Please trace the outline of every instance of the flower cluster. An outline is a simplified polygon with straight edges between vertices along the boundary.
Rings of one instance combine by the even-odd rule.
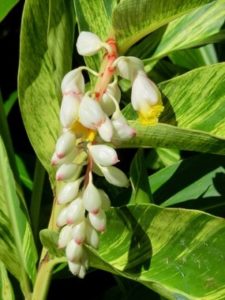
[[[103,48],[105,52],[103,69],[98,73],[85,67],[78,68],[67,73],[62,81],[61,88],[63,97],[60,112],[60,120],[62,131],[57,141],[51,163],[57,168],[56,178],[58,182],[57,195],[57,202],[62,207],[57,219],[57,225],[60,229],[58,244],[60,248],[64,247],[70,271],[82,279],[85,275],[88,264],[88,258],[85,250],[84,243],[97,249],[99,242],[98,232],[103,232],[106,228],[106,216],[105,212],[110,206],[110,199],[105,192],[94,185],[93,178],[93,173],[103,177],[110,183],[119,187],[126,187],[130,184],[127,176],[118,168],[114,166],[119,160],[115,149],[111,146],[118,140],[127,140],[135,136],[135,130],[129,126],[119,107],[121,93],[117,81],[118,76],[130,80],[132,84],[132,90],[131,101],[134,108],[139,114],[141,120],[145,123],[156,123],[159,115],[162,110],[161,97],[157,87],[145,74],[142,61],[135,57],[118,57],[115,42],[112,38],[103,43],[95,34],[88,32],[81,32],[77,41],[77,47],[78,53],[84,56],[94,55]],[[94,91],[86,91],[85,81],[83,75],[84,69],[98,77]]]

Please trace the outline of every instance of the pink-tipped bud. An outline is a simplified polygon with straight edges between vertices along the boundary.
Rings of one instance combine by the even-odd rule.
[[[84,253],[84,251],[83,246],[78,244],[73,240],[72,240],[67,244],[66,251],[66,256],[69,261],[75,262],[79,262],[81,259]]]
[[[93,228],[91,224],[90,225],[88,224],[86,231],[86,242],[91,246],[96,249],[98,248],[99,244],[99,238],[98,234],[94,228]]]
[[[122,114],[122,113],[115,112],[115,113],[112,117],[112,124],[114,128],[113,139],[114,140],[127,140],[135,136],[136,134],[136,133],[135,129],[134,129],[128,125],[127,121]]]
[[[75,199],[77,200],[72,201],[68,207],[67,220],[67,224],[71,224],[75,225],[78,224],[84,220],[85,216],[85,209],[83,205],[82,199],[80,198]]]
[[[97,231],[101,232],[105,231],[106,225],[106,217],[105,213],[102,209],[96,214],[89,213],[88,216],[91,224]]]
[[[99,164],[102,166],[110,166],[119,162],[118,157],[116,152],[112,147],[105,145],[90,145],[88,148],[93,159],[95,163]]]
[[[85,83],[84,78],[81,71],[82,70],[76,69],[67,73],[64,77],[62,81],[61,86],[62,94],[66,95],[67,94],[73,94],[78,96],[84,93],[85,87]]]
[[[108,85],[108,86],[105,93],[104,93],[100,102],[100,104],[103,110],[108,116],[112,115],[115,110],[116,109],[115,104],[112,99],[112,97],[119,103],[121,97],[121,93],[119,88],[117,84],[113,83],[112,83]]]
[[[105,115],[104,123],[103,121],[97,128],[99,134],[102,139],[107,142],[110,142],[112,138],[113,134],[113,128],[111,120]]]
[[[106,180],[113,185],[120,187],[128,187],[129,185],[129,181],[127,177],[124,172],[123,172],[119,169],[113,166],[108,166],[110,167],[100,167],[101,170]]]
[[[77,177],[80,172],[81,168],[80,166],[74,163],[70,163],[68,164],[62,164],[59,168],[56,173],[56,180],[59,181],[64,180],[62,181],[73,179],[71,178]]]
[[[67,218],[68,208],[66,207],[62,209],[59,214],[57,218],[56,223],[58,227],[61,227],[67,224]]]
[[[80,185],[81,181],[82,183],[83,177],[81,177],[74,182],[70,182],[66,184],[65,185],[60,191],[58,195],[57,200],[59,204],[64,204],[70,202],[74,199],[75,199],[77,195],[79,190]]]
[[[75,148],[76,144],[76,137],[72,132],[68,131],[67,131],[63,133],[62,134],[59,138],[56,143],[56,148],[55,152],[58,158],[61,159],[67,155]]]
[[[72,237],[75,241],[77,244],[81,244],[85,241],[86,231],[86,222],[84,221],[74,226],[72,230]]]
[[[131,56],[124,57],[120,56],[122,57],[119,57],[116,65],[117,71],[120,76],[125,79],[133,81],[136,75],[139,70],[144,70],[144,66],[142,61],[139,58]]]
[[[98,102],[86,95],[82,98],[82,99],[79,110],[79,119],[81,124],[86,127],[92,129],[96,130],[101,124],[105,121],[106,115],[101,108]]]
[[[75,95],[73,95],[67,94],[69,95],[64,95],[63,98],[60,111],[60,121],[63,127],[67,128],[71,127],[74,122],[77,121],[79,114],[80,99]]]
[[[99,37],[95,34],[91,32],[82,31],[79,35],[77,41],[76,45],[78,53],[83,56],[90,56],[96,54],[102,47],[102,42]]]
[[[92,177],[90,174],[89,178],[89,182],[84,192],[82,197],[83,201],[83,204],[86,210],[95,214],[98,213],[99,209],[100,209],[102,204],[101,199],[101,195],[98,190],[94,185],[92,182]]]
[[[68,154],[62,158],[60,159],[56,153],[55,151],[52,157],[51,162],[52,166],[58,166],[56,167],[60,166],[65,163],[71,163],[75,158],[77,154],[77,152],[78,152],[76,148],[74,149]]]
[[[67,225],[65,226],[61,229],[61,230],[59,234],[58,245],[59,248],[64,248],[72,238],[72,226]]]

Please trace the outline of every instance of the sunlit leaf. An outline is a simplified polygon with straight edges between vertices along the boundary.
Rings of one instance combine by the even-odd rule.
[[[73,46],[74,24],[74,10],[72,1],[50,1],[51,3],[39,0],[29,0],[25,2],[22,23],[20,45],[19,87],[19,96],[20,106],[24,123],[31,143],[37,155],[44,166],[53,177],[53,170],[49,162],[54,150],[55,141],[59,130],[59,103],[61,100],[61,93],[60,89],[61,81],[66,72],[70,70],[71,66]]]
[[[138,41],[150,33],[173,20],[197,7],[212,2],[209,0],[191,0],[187,1],[181,0],[172,0],[168,1],[164,0],[160,0],[156,1],[152,0],[142,0],[138,1],[132,0],[125,0],[121,1],[115,9],[113,15],[113,25],[118,43],[119,48],[122,53],[126,51],[130,47]]]
[[[13,300],[15,299],[13,291],[10,280],[9,280],[8,276],[7,271],[3,263],[4,262],[0,262],[0,299],[7,300]]]
[[[17,196],[15,183],[9,164],[2,140],[0,138],[0,158],[1,162],[0,169],[0,200],[1,204],[0,213],[0,258],[4,263],[7,269],[18,279],[21,284],[22,288],[25,291],[27,284],[27,275],[33,283],[34,281],[36,273],[36,267],[37,255],[29,222],[27,211],[23,201]]]
[[[0,23],[7,15],[19,1],[20,0],[4,0],[0,2]]]

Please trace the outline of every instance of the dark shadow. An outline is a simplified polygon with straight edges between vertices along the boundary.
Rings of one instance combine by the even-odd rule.
[[[165,201],[192,184],[207,174],[211,171],[215,170],[220,167],[225,168],[225,157],[217,155],[201,154],[196,156],[191,159],[183,160],[174,172],[172,176],[161,185],[153,194],[154,201],[156,204],[160,204]],[[213,184],[220,194],[223,196],[225,195],[224,190],[225,190],[224,183],[222,183],[223,172],[219,175],[217,175],[213,181]],[[207,186],[204,191],[203,196],[207,192]],[[200,164],[199,166],[198,160],[200,160]]]
[[[121,218],[132,233],[130,245],[128,255],[128,260],[126,265],[124,271],[131,273],[136,276],[140,275],[142,268],[145,270],[149,269],[151,263],[152,251],[152,247],[151,242],[148,236],[145,231],[145,228],[142,228],[138,221],[137,221],[135,217],[130,211],[128,207],[122,207],[118,212]]]
[[[162,92],[163,100],[164,109],[159,119],[160,124],[161,123],[164,123],[169,124],[175,126],[178,124],[176,119],[176,115],[173,109],[173,107],[170,102],[168,98],[167,98]]]

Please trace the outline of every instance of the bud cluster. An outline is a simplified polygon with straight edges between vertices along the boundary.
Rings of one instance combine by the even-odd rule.
[[[60,112],[60,120],[62,131],[57,141],[51,163],[57,168],[56,178],[58,182],[57,201],[62,208],[57,219],[57,225],[60,229],[58,246],[65,249],[70,271],[82,279],[85,275],[88,264],[88,260],[84,245],[85,243],[97,249],[99,242],[98,232],[103,232],[106,228],[106,216],[105,212],[110,206],[110,199],[104,191],[96,187],[93,182],[93,173],[103,177],[110,183],[119,187],[126,187],[130,184],[127,176],[118,168],[114,166],[119,160],[115,149],[104,142],[115,144],[117,140],[127,140],[135,136],[135,130],[129,126],[119,107],[121,93],[117,81],[117,76],[130,80],[132,84],[131,102],[134,108],[138,112],[143,123],[156,123],[162,108],[160,92],[154,83],[150,81],[145,73],[142,61],[135,57],[118,57],[114,40],[110,39],[105,43],[95,34],[88,32],[81,32],[77,41],[77,47],[78,53],[84,56],[94,55],[103,48],[105,51],[103,68],[99,74],[85,67],[78,68],[67,73],[62,80],[61,89],[63,97]],[[85,81],[83,75],[84,69],[98,77],[94,91],[86,91]]]

